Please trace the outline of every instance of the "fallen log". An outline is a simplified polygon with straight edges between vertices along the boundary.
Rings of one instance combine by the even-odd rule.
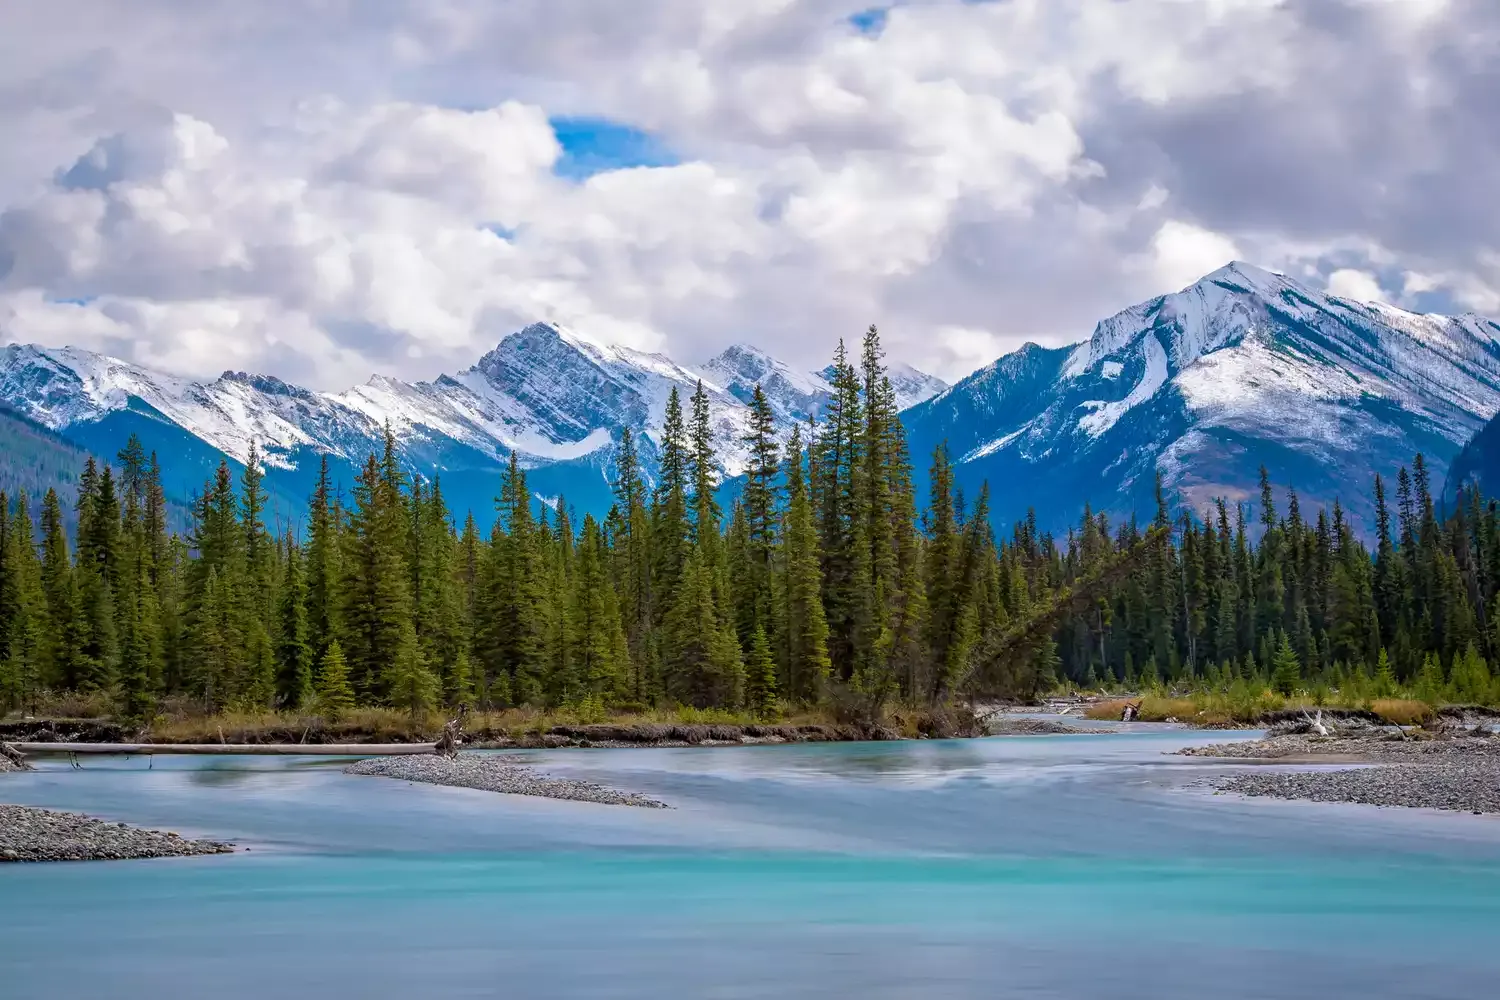
[[[430,754],[437,752],[434,743],[390,744],[162,744],[140,743],[63,743],[41,742],[8,744],[24,755],[65,754],[122,755],[155,754],[272,755],[327,756],[359,756],[363,757]]]

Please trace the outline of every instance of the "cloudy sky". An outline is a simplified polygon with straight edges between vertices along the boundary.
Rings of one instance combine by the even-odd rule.
[[[467,366],[508,332],[541,318],[692,363],[746,340],[803,366],[822,365],[837,339],[879,322],[892,356],[954,378],[1029,340],[1058,345],[1085,337],[1099,317],[1190,281],[1238,256],[1346,294],[1439,311],[1500,312],[1500,5],[1489,0],[914,0],[885,8],[828,0],[0,0],[0,340],[80,345],[189,375],[250,368],[329,390],[364,380],[373,370],[415,378]]]

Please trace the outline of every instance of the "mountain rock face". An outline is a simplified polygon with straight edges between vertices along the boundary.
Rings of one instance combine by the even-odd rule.
[[[223,455],[242,467],[254,442],[264,458],[268,486],[288,517],[299,512],[324,455],[346,488],[363,457],[380,448],[388,422],[411,468],[441,478],[453,509],[473,509],[483,524],[493,506],[500,468],[514,450],[530,472],[530,484],[546,503],[562,495],[580,509],[600,514],[608,507],[613,461],[622,427],[636,433],[648,471],[653,468],[669,393],[676,387],[685,410],[700,379],[708,395],[715,443],[726,476],[738,475],[747,460],[748,401],[757,381],[764,386],[782,428],[814,416],[829,394],[822,376],[797,371],[749,345],[734,346],[695,372],[665,357],[599,342],[560,326],[537,323],[507,337],[470,369],[415,384],[382,375],[342,393],[319,393],[267,376],[228,371],[213,381],[196,381],[160,373],[80,349],[10,345],[0,350],[0,399],[23,416],[98,454],[113,455],[133,432],[162,457],[168,488],[184,497],[201,484]],[[938,391],[944,383],[904,368],[898,373],[906,392]]]
[[[1421,451],[1437,479],[1463,443],[1500,408],[1500,324],[1474,316],[1418,315],[1380,304],[1357,303],[1311,290],[1290,278],[1234,262],[1181,291],[1139,304],[1099,323],[1090,339],[1071,348],[1047,349],[1028,344],[905,414],[914,454],[923,461],[944,442],[957,465],[956,478],[971,502],[987,481],[994,522],[1005,526],[1034,508],[1040,525],[1058,532],[1077,522],[1085,502],[1118,518],[1154,516],[1154,479],[1159,472],[1175,506],[1202,512],[1219,496],[1232,504],[1255,496],[1258,467],[1265,465],[1279,488],[1295,487],[1307,507],[1340,499],[1364,532],[1373,532],[1370,492],[1376,472],[1389,477]]]
[[[1451,511],[1460,500],[1459,493],[1477,487],[1484,497],[1492,497],[1500,493],[1500,415],[1484,425],[1462,448],[1449,466],[1442,495],[1445,508]]]

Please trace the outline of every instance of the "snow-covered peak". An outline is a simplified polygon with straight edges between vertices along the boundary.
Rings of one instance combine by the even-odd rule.
[[[1009,355],[913,413],[910,428],[916,448],[946,443],[959,458],[968,489],[989,480],[1002,522],[1021,515],[1030,504],[1091,502],[1096,508],[1127,515],[1149,502],[1155,474],[1197,509],[1218,495],[1231,499],[1254,495],[1256,469],[1264,463],[1275,478],[1325,502],[1341,495],[1352,513],[1375,471],[1386,475],[1421,450],[1436,470],[1484,420],[1500,411],[1500,324],[1478,317],[1419,314],[1380,302],[1358,302],[1244,262],[1233,262],[1181,290],[1142,302],[1099,322],[1088,340],[1058,351],[1022,350]]]
[[[886,365],[886,374],[896,394],[897,410],[906,410],[938,395],[948,388],[948,384],[942,380],[902,362],[893,362]],[[834,365],[828,365],[818,375],[831,383],[835,375]]]
[[[773,379],[784,384],[786,388],[807,396],[826,394],[830,389],[825,379],[814,373],[800,372],[755,346],[741,343],[733,345],[703,366],[702,371],[732,393],[737,386],[751,388],[759,382],[769,391],[765,383]]]
[[[938,395],[947,389],[948,385],[945,381],[902,362],[892,362],[887,367],[887,375],[896,394],[898,409],[905,410]]]

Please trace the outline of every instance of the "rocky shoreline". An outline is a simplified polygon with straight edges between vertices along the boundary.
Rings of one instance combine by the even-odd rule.
[[[638,794],[622,792],[587,781],[555,778],[538,773],[515,756],[464,754],[455,758],[433,755],[374,758],[365,759],[343,768],[346,774],[374,776],[502,793],[543,797],[563,800],[661,809],[669,807],[664,803]]]
[[[1500,761],[1481,763],[1445,760],[1420,764],[1406,763],[1310,772],[1258,772],[1236,775],[1214,782],[1217,791],[1252,796],[1331,803],[1344,803],[1470,812],[1476,815],[1500,813]]]
[[[1210,783],[1216,791],[1257,797],[1459,811],[1477,814],[1500,813],[1500,739],[1483,727],[1435,733],[1372,725],[1357,725],[1320,731],[1277,731],[1262,740],[1187,748],[1176,752],[1180,755],[1234,760],[1312,764],[1346,764],[1351,766],[1314,771],[1253,770],[1213,779]]]
[[[191,856],[231,853],[235,850],[233,844],[185,839],[174,833],[136,828],[75,813],[60,812],[23,806],[0,804],[0,862],[25,862],[119,860]]]

